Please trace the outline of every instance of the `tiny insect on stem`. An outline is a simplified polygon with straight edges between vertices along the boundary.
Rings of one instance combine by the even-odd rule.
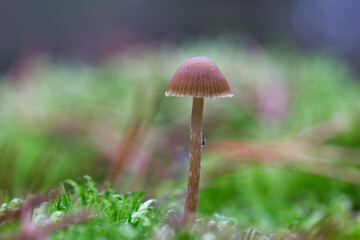
[[[202,147],[205,147],[206,145],[206,140],[203,136],[201,139],[201,143]]]

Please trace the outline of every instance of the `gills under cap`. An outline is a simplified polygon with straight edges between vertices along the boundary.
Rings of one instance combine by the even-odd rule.
[[[181,65],[174,75],[170,82],[167,90],[165,94],[167,96],[187,97],[206,98],[217,98],[232,97],[233,95],[230,91],[229,86],[225,78],[221,72],[215,64],[209,58],[202,56],[191,58]]]

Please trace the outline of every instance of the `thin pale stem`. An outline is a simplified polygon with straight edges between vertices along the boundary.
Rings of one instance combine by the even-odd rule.
[[[195,220],[196,215],[198,198],[200,177],[201,159],[202,146],[201,142],[202,136],[202,120],[204,100],[203,98],[193,98],[193,105],[191,119],[190,142],[190,150],[189,157],[190,155],[189,166],[188,181],[186,197],[185,206],[182,222],[182,226],[190,230]]]

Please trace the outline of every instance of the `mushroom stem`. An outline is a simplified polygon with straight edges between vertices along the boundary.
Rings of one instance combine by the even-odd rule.
[[[188,180],[186,197],[185,206],[182,222],[184,228],[191,229],[195,219],[197,207],[199,189],[200,175],[201,162],[202,142],[202,118],[203,112],[204,98],[193,98],[193,105],[191,119],[190,142],[190,152],[189,154],[190,158],[189,163]]]

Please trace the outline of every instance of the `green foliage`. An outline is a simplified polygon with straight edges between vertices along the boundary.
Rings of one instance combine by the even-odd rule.
[[[115,237],[122,239],[139,239],[148,235],[154,227],[160,222],[161,216],[161,208],[155,209],[153,206],[156,201],[152,199],[143,202],[145,195],[143,192],[136,192],[121,194],[116,194],[110,184],[108,190],[99,193],[91,177],[87,176],[77,182],[70,180],[65,181],[73,187],[74,195],[77,199],[73,205],[71,201],[72,195],[68,192],[62,193],[54,202],[49,205],[48,209],[51,216],[60,211],[67,212],[73,212],[77,209],[87,208],[95,212],[96,217],[83,225],[75,226],[60,232],[53,235],[52,239],[94,239],[104,237],[108,239]]]
[[[319,237],[326,239],[359,239],[359,214],[354,215],[354,204],[359,202],[360,191],[359,187],[335,180],[308,174],[297,171],[291,171],[279,168],[259,165],[249,165],[229,174],[225,174],[207,181],[207,188],[199,194],[199,210],[203,216],[211,216],[214,212],[228,216],[232,216],[234,222],[243,227],[252,225],[266,232],[273,232],[275,228],[300,233],[311,239]]]
[[[87,176],[76,182],[72,180],[65,181],[71,185],[72,191],[66,191],[63,184],[60,185],[60,193],[58,197],[48,202],[43,203],[33,211],[31,218],[33,223],[39,226],[45,226],[49,221],[53,223],[66,223],[66,217],[80,214],[89,213],[90,219],[82,223],[72,225],[66,229],[55,232],[51,235],[50,239],[99,239],[103,237],[107,239],[117,238],[118,239],[142,239],[152,233],[154,227],[162,223],[163,216],[161,213],[161,207],[155,208],[154,205],[156,201],[151,199],[144,202],[145,193],[135,191],[131,193],[121,194],[116,194],[110,184],[110,189],[100,192],[98,191],[97,187],[91,177]],[[22,201],[18,199],[14,199],[7,204],[5,202],[1,207],[0,216],[20,206]],[[5,226],[0,226],[0,230]]]

